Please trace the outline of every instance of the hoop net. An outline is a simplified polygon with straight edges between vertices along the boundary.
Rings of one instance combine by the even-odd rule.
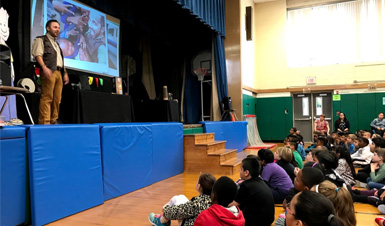
[[[264,144],[260,137],[259,132],[257,126],[256,120],[256,116],[254,115],[244,115],[244,121],[246,121],[248,122],[247,127],[247,134],[248,146],[251,147],[268,147],[271,145]]]
[[[204,80],[204,76],[208,74],[208,69],[206,68],[196,68],[198,69],[194,69],[194,71],[193,71],[196,76],[197,76],[199,81],[203,81]]]

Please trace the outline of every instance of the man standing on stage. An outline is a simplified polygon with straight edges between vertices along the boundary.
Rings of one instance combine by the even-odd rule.
[[[62,51],[57,41],[60,31],[60,26],[57,20],[49,20],[46,24],[46,35],[36,37],[32,47],[32,54],[35,59],[40,70],[41,86],[41,97],[39,107],[39,124],[57,124],[63,84],[65,85],[69,83],[69,78],[64,66],[64,61]]]

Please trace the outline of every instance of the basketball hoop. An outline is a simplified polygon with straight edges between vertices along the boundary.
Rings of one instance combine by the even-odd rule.
[[[198,69],[194,69],[194,71],[193,71],[196,76],[198,77],[198,81],[202,81],[204,80],[204,76],[207,75],[208,75],[208,69],[206,68],[196,68]]]

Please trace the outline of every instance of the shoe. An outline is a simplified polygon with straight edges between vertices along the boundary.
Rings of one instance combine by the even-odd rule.
[[[159,226],[168,226],[170,225],[170,221],[169,221],[166,223],[161,223],[161,219],[162,215],[160,214],[158,214],[150,213],[149,218],[149,220],[152,225]]]
[[[382,221],[384,221],[385,219],[384,217],[377,217],[376,219],[375,217],[375,221],[379,226],[380,224],[380,226],[384,224],[384,222],[382,222],[382,224],[379,222]]]
[[[378,206],[378,210],[382,213],[385,214],[385,204],[382,204]]]
[[[367,183],[360,182],[360,187],[363,188],[368,188],[368,187]]]
[[[368,196],[367,199],[368,199],[368,203],[377,207],[378,205],[379,207],[379,201],[380,201],[378,197],[374,196]]]

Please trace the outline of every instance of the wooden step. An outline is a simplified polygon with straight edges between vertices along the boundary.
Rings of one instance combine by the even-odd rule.
[[[195,144],[198,149],[203,148],[207,150],[207,153],[209,153],[223,149],[225,149],[225,147],[226,141],[212,141],[214,142],[209,142],[197,144],[195,142]]]
[[[236,159],[237,155],[237,150],[235,149],[222,149],[213,151],[207,153],[208,156],[220,156],[220,162],[224,162],[231,159]]]
[[[230,159],[226,161],[220,163],[220,166],[223,167],[227,167],[231,168],[232,173],[230,174],[234,174],[239,173],[241,166],[241,164],[242,160],[240,160],[237,158],[233,158],[231,159]]]
[[[203,144],[210,143],[214,142],[214,133],[199,133],[195,134],[189,134],[184,136],[190,137],[194,137],[195,143],[196,144]]]
[[[226,161],[220,163],[222,164],[219,165],[227,167],[232,167],[233,174],[238,173],[240,172],[241,164],[243,159],[246,158],[249,153],[244,151],[242,152],[238,152],[236,158],[230,159]]]
[[[240,167],[236,166],[236,171],[234,171],[234,167],[230,165],[228,166],[222,166],[220,162],[225,162],[231,159],[236,159],[237,155],[236,150],[226,150],[225,147],[226,141],[214,141],[214,133],[208,134],[194,134],[184,135],[184,172],[209,172],[215,174],[227,175],[231,175],[235,172],[239,172],[239,168]]]

